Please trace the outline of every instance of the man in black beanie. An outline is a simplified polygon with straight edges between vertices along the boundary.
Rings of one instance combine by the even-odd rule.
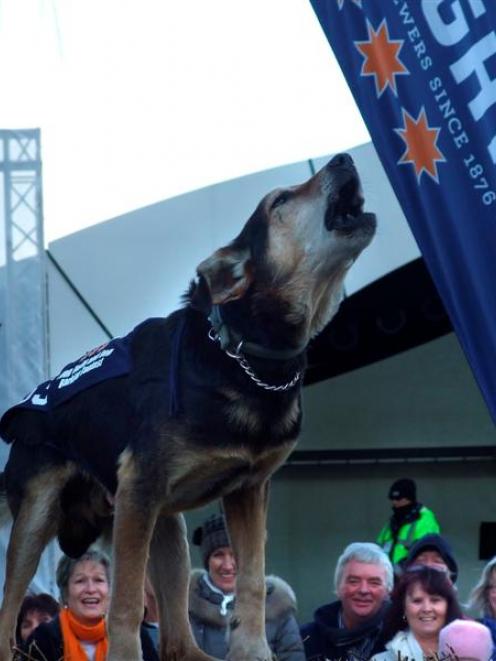
[[[417,540],[411,547],[408,555],[402,564],[404,570],[417,565],[425,565],[444,570],[448,575],[453,584],[456,583],[458,575],[458,566],[449,542],[446,538],[438,534],[432,533],[424,536]]]
[[[402,478],[395,481],[390,487],[388,496],[391,501],[393,513],[390,520],[385,524],[376,541],[389,556],[393,565],[397,565],[407,557],[410,549],[415,541],[430,533],[440,533],[440,527],[434,513],[429,509],[417,501],[415,480],[408,478]]]

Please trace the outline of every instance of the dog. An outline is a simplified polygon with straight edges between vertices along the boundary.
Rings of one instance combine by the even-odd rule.
[[[266,194],[235,240],[202,261],[180,308],[164,319],[148,319],[123,340],[129,353],[130,369],[120,367],[110,376],[46,409],[49,390],[57,395],[82,376],[91,380],[110,353],[120,351],[116,344],[97,349],[3,415],[0,425],[1,437],[12,446],[2,480],[4,497],[14,520],[7,556],[5,593],[0,618],[0,661],[9,660],[17,612],[45,544],[56,536],[64,553],[77,558],[113,523],[113,580],[108,620],[110,661],[137,661],[142,658],[138,633],[143,611],[143,589],[146,571],[151,579],[160,611],[160,660],[206,661],[211,658],[196,648],[188,622],[189,551],[182,512],[221,498],[238,569],[235,607],[230,627],[229,661],[271,660],[264,629],[264,547],[269,478],[295,446],[301,424],[301,394],[307,344],[337,312],[347,271],[375,234],[375,214],[364,212],[360,180],[350,155],[340,153],[305,183]]]

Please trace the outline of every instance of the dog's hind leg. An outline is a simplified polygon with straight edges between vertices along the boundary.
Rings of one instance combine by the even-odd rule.
[[[6,473],[2,472],[0,474],[0,528],[6,525],[11,521],[12,517],[8,504],[6,495],[5,474]]]
[[[59,467],[44,472],[31,478],[25,487],[19,509],[15,513],[13,526],[7,551],[6,574],[3,603],[0,613],[0,661],[10,661],[12,654],[11,650],[14,639],[14,631],[18,612],[28,586],[37,568],[40,556],[46,545],[55,534],[58,520],[58,498],[66,479],[67,469]]]
[[[188,589],[190,574],[190,562],[185,523],[182,515],[158,516],[151,543],[148,567],[149,576],[153,585],[160,613],[160,661],[206,661],[212,658],[201,651],[195,643],[189,623],[188,612]]]
[[[270,661],[273,657],[266,640],[265,627],[265,552],[266,516],[268,493],[268,482],[263,482],[225,495],[223,501],[226,520],[237,563],[236,594],[235,608],[231,622],[230,644],[227,659],[231,661],[244,661],[248,659],[256,661]]]

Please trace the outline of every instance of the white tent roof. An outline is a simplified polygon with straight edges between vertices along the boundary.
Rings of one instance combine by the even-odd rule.
[[[85,0],[3,0],[0,6],[0,73],[3,88],[0,124],[2,128],[41,127],[43,139],[45,231],[49,241],[86,226],[178,194],[230,178],[322,154],[336,152],[367,141],[368,133],[308,0],[253,0],[243,3],[228,0],[181,2],[149,0]]]

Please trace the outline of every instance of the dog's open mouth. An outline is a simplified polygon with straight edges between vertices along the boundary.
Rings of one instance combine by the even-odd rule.
[[[343,233],[352,233],[361,223],[363,215],[363,208],[364,200],[361,194],[358,177],[353,177],[341,186],[337,199],[330,201],[325,216],[325,226],[329,231],[334,230],[338,230]]]

